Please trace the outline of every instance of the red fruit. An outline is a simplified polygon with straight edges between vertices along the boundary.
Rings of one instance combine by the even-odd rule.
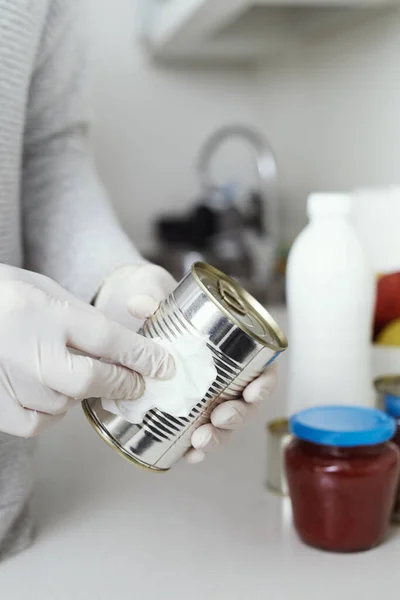
[[[374,327],[376,335],[387,325],[396,319],[400,318],[400,272],[379,277],[377,288],[377,298],[375,312],[375,320]]]

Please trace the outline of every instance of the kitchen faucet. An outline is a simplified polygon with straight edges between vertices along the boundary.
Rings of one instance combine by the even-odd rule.
[[[216,153],[223,144],[232,138],[242,139],[248,143],[254,151],[259,181],[259,193],[267,212],[268,224],[263,223],[263,229],[267,231],[272,247],[273,260],[276,260],[279,240],[279,226],[277,176],[277,164],[271,148],[267,140],[254,128],[244,125],[229,125],[219,129],[211,135],[202,148],[199,157],[197,167],[199,180],[205,197],[216,187],[212,180],[211,173],[211,163]]]
[[[278,254],[279,232],[277,178],[277,168],[275,158],[269,144],[257,130],[244,125],[230,125],[219,129],[209,137],[200,152],[196,166],[200,187],[198,200],[187,216],[164,216],[157,221],[156,230],[160,246],[157,254],[153,260],[168,269],[178,280],[184,275],[193,260],[202,260],[213,265],[239,281],[248,291],[261,301],[282,296],[281,285],[276,269]],[[258,174],[258,184],[249,192],[246,206],[238,206],[236,193],[229,186],[216,184],[212,179],[211,170],[213,159],[220,146],[233,138],[241,139],[252,148]]]

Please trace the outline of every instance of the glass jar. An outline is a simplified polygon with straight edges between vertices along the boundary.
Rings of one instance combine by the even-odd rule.
[[[389,441],[395,433],[395,422],[391,417],[376,409],[348,406],[323,406],[304,410],[291,418],[290,427],[295,437],[285,450],[285,462],[288,484],[292,505],[294,524],[299,536],[305,543],[326,550],[341,552],[354,552],[366,550],[379,544],[384,540],[388,527],[397,487],[400,468],[400,450]]]
[[[392,389],[392,393],[386,393],[384,397],[385,410],[396,422],[396,430],[392,440],[400,450],[400,389],[397,381],[396,389]],[[397,492],[392,515],[392,521],[400,524],[400,487],[399,485]]]

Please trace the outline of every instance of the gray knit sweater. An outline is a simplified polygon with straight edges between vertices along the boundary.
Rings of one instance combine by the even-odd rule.
[[[137,253],[119,226],[96,176],[87,142],[87,119],[84,90],[85,78],[85,39],[82,18],[84,0],[0,0],[0,263],[21,266],[46,274],[83,299],[90,300],[108,275],[117,268],[137,258]],[[0,558],[24,548],[31,539],[31,521],[29,513],[29,502],[32,486],[32,443],[0,433]]]

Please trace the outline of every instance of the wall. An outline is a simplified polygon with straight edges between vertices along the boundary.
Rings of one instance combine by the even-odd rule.
[[[400,13],[398,9],[388,14],[342,32],[327,39],[316,40],[306,46],[295,56],[277,64],[260,67],[257,74],[258,85],[257,110],[258,118],[277,155],[281,183],[282,209],[286,242],[290,242],[305,222],[305,197],[312,190],[346,190],[358,186],[377,186],[400,182]]]
[[[187,208],[193,194],[197,194],[198,188],[194,168],[199,147],[211,132],[222,125],[238,121],[252,124],[254,119],[255,82],[251,73],[242,70],[194,69],[161,69],[149,63],[136,40],[136,0],[88,0],[92,59],[92,74],[91,87],[94,116],[94,147],[99,170],[117,210],[128,232],[139,246],[145,250],[152,246],[151,221],[161,211]],[[243,150],[235,146],[223,150],[216,164],[216,174],[224,179],[235,173],[238,179],[251,177],[250,160],[243,157]]]
[[[143,250],[152,246],[151,223],[161,211],[185,209],[198,191],[195,168],[198,149],[206,137],[220,125],[238,121],[258,125],[269,139],[278,159],[284,241],[289,243],[303,225],[305,218],[305,200],[308,193],[316,189],[341,190],[360,185],[379,185],[400,182],[400,14],[398,9],[387,15],[306,45],[295,56],[251,70],[201,69],[165,69],[149,63],[136,39],[136,0],[88,0],[92,57],[92,77],[91,86],[94,116],[94,148],[100,172],[118,212],[131,236]],[[253,174],[246,149],[230,144],[216,162],[216,173],[220,180],[231,179],[233,174],[237,181],[248,181]]]

